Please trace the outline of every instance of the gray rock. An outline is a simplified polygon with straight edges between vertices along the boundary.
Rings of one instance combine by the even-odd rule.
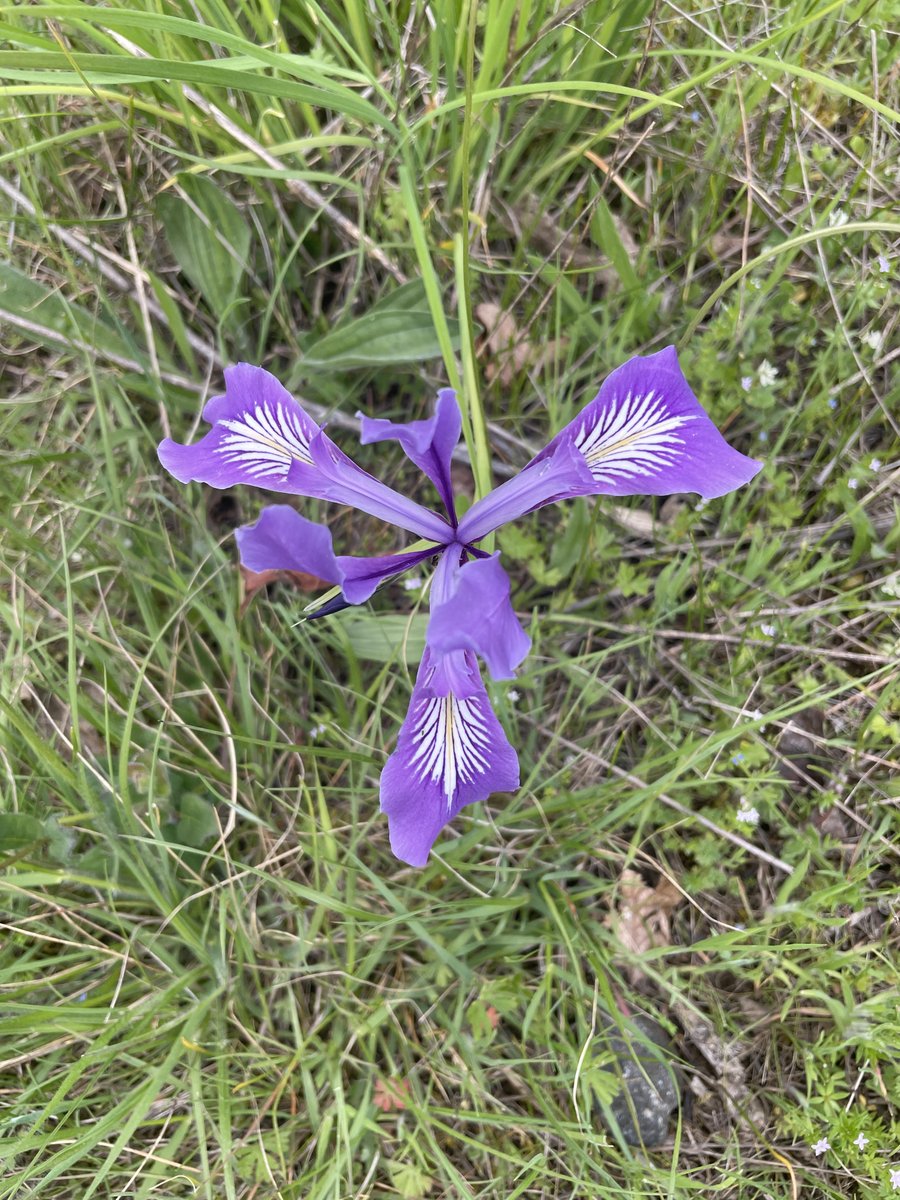
[[[612,1130],[613,1121],[624,1141],[630,1145],[657,1146],[666,1140],[671,1113],[678,1108],[680,1091],[679,1073],[673,1063],[674,1049],[663,1027],[649,1017],[638,1015],[630,1018],[635,1034],[623,1036],[617,1026],[610,1025],[603,1040],[603,1050],[612,1051],[616,1058],[615,1066],[609,1067],[621,1082],[619,1092],[610,1105],[607,1126]]]

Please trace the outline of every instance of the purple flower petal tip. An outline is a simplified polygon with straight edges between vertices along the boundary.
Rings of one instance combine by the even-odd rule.
[[[412,866],[424,867],[430,851],[441,830],[465,805],[485,799],[493,793],[515,790],[519,784],[519,769],[517,757],[492,709],[473,658],[468,660],[473,692],[463,698],[452,693],[436,697],[430,685],[436,660],[426,649],[397,747],[386,763],[381,778],[381,807],[388,817],[391,847],[396,857]]]
[[[194,480],[219,488],[245,483],[280,491],[292,491],[287,482],[290,469],[295,462],[309,463],[309,442],[320,429],[273,375],[261,368],[242,363],[225,370],[226,393],[210,400],[204,408],[204,418],[214,426],[202,439],[188,446],[166,439],[158,447],[158,455],[163,466],[183,483]]]
[[[433,549],[373,557],[334,556],[331,531],[327,526],[310,521],[288,505],[273,505],[264,509],[254,524],[236,529],[235,534],[242,564],[253,571],[280,570],[296,571],[315,576],[326,582],[340,585],[345,599],[352,604],[359,604],[368,599],[383,581],[433,556]]]

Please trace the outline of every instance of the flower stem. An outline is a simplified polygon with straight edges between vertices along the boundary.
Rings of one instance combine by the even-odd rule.
[[[461,198],[463,230],[454,237],[454,262],[460,326],[464,405],[467,410],[466,434],[476,487],[476,500],[491,491],[491,467],[486,425],[478,384],[474,352],[474,330],[472,320],[472,296],[470,258],[470,154],[472,123],[472,102],[474,82],[477,2],[470,0],[469,8],[465,68],[465,102],[461,152]]]

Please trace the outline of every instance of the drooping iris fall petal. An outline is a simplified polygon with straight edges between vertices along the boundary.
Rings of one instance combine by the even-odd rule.
[[[413,866],[423,866],[440,831],[465,805],[486,799],[495,792],[515,790],[519,784],[518,759],[492,709],[472,652],[465,652],[467,672],[465,687],[438,696],[430,685],[435,669],[435,658],[427,647],[420,666],[407,715],[400,731],[397,746],[382,770],[380,789],[381,808],[388,815],[391,849],[398,858]]]
[[[242,363],[225,370],[226,392],[207,403],[203,416],[214,428],[197,442],[185,446],[167,438],[157,447],[161,464],[181,482],[199,481],[221,489],[239,483],[346,504],[441,544],[453,536],[446,520],[397,492],[362,470],[333,443],[276,378],[261,368]]]
[[[654,354],[632,358],[608,375],[596,397],[549,444],[533,462],[545,461],[563,441],[572,444],[582,455],[593,477],[595,493],[621,496],[637,494],[660,495],[692,491],[707,499],[719,497],[750,481],[763,465],[733,449],[725,440],[694,395],[679,366],[674,346]]]
[[[680,492],[696,492],[706,499],[721,496],[750,481],[761,468],[761,464],[735,450],[727,443],[694,396],[678,364],[674,346],[647,357],[636,356],[611,373],[596,396],[521,472],[472,506],[460,524],[457,535],[462,542],[476,541],[501,525],[545,504],[589,494],[629,495],[636,494],[663,495]]]

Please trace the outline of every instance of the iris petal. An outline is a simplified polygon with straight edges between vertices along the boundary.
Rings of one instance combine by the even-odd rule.
[[[519,784],[519,769],[517,757],[492,709],[473,656],[467,652],[468,694],[436,695],[431,685],[435,664],[430,651],[426,648],[396,750],[389,758],[381,775],[381,807],[388,817],[392,852],[401,860],[413,866],[425,866],[430,850],[443,827],[467,804],[483,800],[495,792],[515,790]]]
[[[162,465],[182,482],[197,481],[219,488],[243,484],[347,504],[434,541],[443,542],[453,536],[446,520],[412,501],[366,473],[341,452],[275,377],[261,368],[242,363],[225,370],[226,393],[208,402],[203,415],[214,427],[196,443],[186,446],[165,438],[157,450]]]
[[[582,455],[592,475],[595,493],[623,496],[637,494],[664,495],[680,492],[695,492],[705,499],[717,498],[750,481],[762,467],[760,463],[734,450],[725,440],[694,395],[679,366],[676,351],[672,346],[652,355],[634,357],[611,373],[595,399],[565,428],[534,461],[540,462],[562,442],[569,441]]]
[[[350,604],[359,604],[368,599],[385,579],[402,572],[432,556],[433,549],[370,558],[364,557],[334,556],[331,532],[327,526],[309,521],[288,505],[273,505],[263,510],[255,524],[237,529],[235,534],[242,564],[253,571],[286,570],[303,572],[341,586],[344,597]]]
[[[535,460],[473,505],[464,516],[457,531],[458,538],[465,543],[476,542],[495,529],[528,513],[554,502],[589,493],[594,489],[592,476],[582,455],[567,441],[562,441],[553,447],[553,452]]]
[[[519,473],[474,505],[461,521],[457,535],[462,542],[475,542],[506,522],[551,502],[587,494],[630,495],[636,494],[665,495],[678,492],[696,492],[706,499],[719,497],[750,481],[762,467],[760,463],[736,451],[727,443],[695,397],[678,365],[674,346],[652,355],[634,357],[608,376],[596,397]]]
[[[392,439],[399,441],[408,458],[420,468],[433,482],[451,519],[455,523],[455,507],[450,472],[452,454],[458,443],[461,430],[461,415],[455,392],[450,388],[439,391],[433,417],[427,419],[401,423],[385,419],[370,418],[361,414],[361,443],[366,444]]]
[[[433,607],[425,641],[434,653],[463,650],[474,651],[483,658],[494,679],[510,679],[530,650],[531,642],[515,615],[510,600],[510,581],[500,562],[499,553],[487,558],[468,562],[459,569],[455,592],[450,598]]]
[[[241,563],[252,571],[283,570],[303,572],[334,584],[342,582],[343,572],[333,551],[331,530],[326,526],[306,519],[288,505],[273,505],[262,510],[255,524],[238,528],[235,532]]]

